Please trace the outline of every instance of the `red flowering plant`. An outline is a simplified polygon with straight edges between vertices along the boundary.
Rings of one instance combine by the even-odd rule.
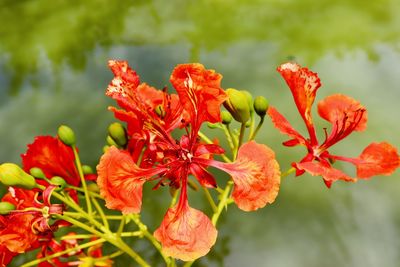
[[[355,164],[358,178],[367,178],[374,175],[390,175],[400,165],[396,148],[386,143],[372,143],[356,159],[331,154],[327,149],[353,132],[365,130],[366,110],[357,101],[342,95],[334,95],[320,102],[317,108],[321,117],[332,123],[332,130],[322,143],[318,141],[310,110],[321,81],[316,74],[293,63],[282,64],[278,69],[289,85],[300,113],[307,127],[309,138],[305,137],[291,127],[287,120],[260,95],[254,99],[249,92],[231,88],[224,90],[221,86],[222,75],[197,63],[178,65],[171,74],[170,81],[176,93],[169,93],[167,89],[159,90],[141,82],[136,72],[124,61],[111,60],[109,64],[114,76],[105,94],[115,100],[118,106],[108,108],[123,124],[116,122],[109,126],[106,146],[95,171],[81,163],[73,131],[68,126],[60,126],[57,137],[38,136],[22,157],[22,169],[11,163],[0,164],[0,180],[9,190],[0,203],[0,264],[5,267],[16,255],[37,249],[37,258],[22,266],[112,266],[115,257],[126,254],[142,267],[153,265],[128,244],[127,239],[145,238],[154,246],[167,266],[176,266],[176,259],[184,261],[183,266],[190,266],[197,259],[207,254],[217,240],[217,223],[223,211],[233,202],[243,211],[254,211],[273,202],[278,194],[281,178],[296,170],[297,176],[305,172],[315,175],[321,175],[328,186],[335,180],[355,181],[355,179],[332,167],[333,161],[342,160]],[[278,129],[292,138],[283,145],[290,146],[302,145],[306,147],[307,155],[282,175],[273,150],[254,141],[267,113]],[[141,219],[142,198],[152,198],[151,194],[143,193],[145,183],[152,184],[155,195],[160,187],[169,187],[171,195],[165,216],[153,233]],[[212,211],[203,211],[190,206],[188,190],[193,187],[197,192],[199,186]],[[210,129],[222,130],[226,140],[211,139],[201,131],[206,123]],[[216,177],[212,169],[223,170],[231,179]],[[106,242],[114,246],[116,250],[105,252],[101,246]],[[136,230],[127,229],[128,224],[136,224]],[[227,143],[228,149],[224,149],[219,143]],[[260,118],[256,128],[256,115]]]

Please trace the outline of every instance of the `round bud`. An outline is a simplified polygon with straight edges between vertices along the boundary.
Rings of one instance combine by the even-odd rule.
[[[217,127],[219,126],[218,123],[213,123],[207,122],[207,126],[211,129],[219,128]]]
[[[109,136],[120,146],[125,146],[127,142],[126,132],[125,129],[121,123],[116,122],[109,125],[108,130]]]
[[[92,168],[88,165],[82,165],[82,170],[85,175],[89,174],[93,174],[94,172]]]
[[[31,171],[29,171],[32,176],[39,179],[46,179],[46,177],[42,170],[40,168],[34,167],[29,170]]]
[[[34,177],[28,174],[21,169],[18,165],[11,163],[4,163],[0,165],[0,182],[7,186],[14,186],[26,189],[32,189],[37,187],[37,184]]]
[[[229,125],[232,121],[232,116],[229,112],[225,111],[222,111],[221,113],[222,123],[226,125]]]
[[[89,183],[87,186],[88,191],[93,192],[99,192],[100,190],[97,184],[95,183]]]
[[[14,204],[7,202],[0,202],[0,215],[6,215],[8,214],[16,208]]]
[[[246,97],[250,112],[251,113],[255,112],[254,111],[253,104],[253,97],[251,93],[249,91],[245,90],[241,90],[241,91]]]
[[[106,139],[107,144],[110,146],[120,147],[118,145],[113,138],[109,135],[108,135]]]
[[[60,190],[64,189],[67,184],[65,180],[62,177],[56,176],[55,176],[50,179],[50,183],[53,185],[59,186],[58,187],[56,190],[56,191],[60,191]]]
[[[73,131],[70,127],[63,125],[61,125],[58,129],[58,136],[61,141],[65,144],[69,146],[73,146],[76,142],[76,140],[75,135]]]
[[[242,92],[232,88],[230,88],[226,90],[228,97],[228,98],[224,103],[224,107],[229,111],[235,120],[239,122],[244,123],[248,121],[250,117],[250,111],[248,103],[246,94]]]
[[[269,106],[268,100],[265,97],[261,96],[257,96],[254,101],[254,109],[257,114],[261,117],[263,117],[265,116]]]

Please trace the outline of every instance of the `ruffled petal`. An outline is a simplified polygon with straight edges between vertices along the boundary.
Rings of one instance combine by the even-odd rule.
[[[275,158],[275,153],[268,147],[262,144],[257,144],[254,140],[241,146],[236,161],[232,163],[224,163],[219,161],[196,158],[195,161],[204,166],[212,166],[220,169],[230,174],[234,183],[234,189],[232,195],[235,202],[239,208],[245,211],[253,211],[263,207],[269,203],[273,203],[278,194],[280,183],[280,172],[279,165]]]
[[[220,106],[227,98],[226,94],[220,86],[222,76],[213,70],[206,70],[202,64],[196,63],[191,64],[181,64],[176,67],[171,75],[170,80],[177,92],[181,103],[190,116],[189,117],[192,123],[196,122],[198,127],[202,122],[207,121],[213,123],[221,121],[220,112]]]
[[[312,125],[311,110],[312,105],[314,101],[317,91],[321,84],[320,80],[317,74],[307,69],[302,67],[295,63],[289,62],[279,66],[277,69],[282,76],[285,80],[291,91],[295,102],[299,112],[308,126]]]
[[[109,60],[108,64],[110,68],[114,74],[114,78],[113,79],[106,90],[106,95],[109,96],[118,101],[124,101],[132,97],[134,93],[140,82],[140,79],[136,72],[130,68],[127,61]]]
[[[303,170],[309,173],[314,176],[322,176],[324,180],[329,188],[333,181],[341,180],[349,182],[355,182],[357,179],[351,177],[344,173],[339,170],[336,169],[331,166],[326,166],[320,163],[314,162],[304,162],[302,163],[296,163],[295,166],[298,169]]]
[[[318,112],[321,117],[326,120],[332,123],[333,125],[338,124],[340,125],[342,129],[346,129],[350,127],[356,131],[362,131],[366,129],[367,119],[367,110],[359,102],[352,98],[348,96],[340,94],[336,94],[327,97],[318,103]]]
[[[218,232],[208,217],[200,211],[192,208],[186,203],[182,208],[179,204],[172,208],[169,208],[159,228],[154,233],[155,238],[162,244],[162,249],[165,255],[185,261],[192,261],[205,255],[209,252],[211,247],[215,244]]]
[[[360,161],[356,163],[357,171],[357,176],[360,178],[368,178],[375,175],[391,175],[400,165],[400,161],[397,149],[388,143],[384,142],[379,143],[373,143],[366,147],[363,151],[359,157]]]
[[[284,144],[288,146],[294,146],[292,145],[302,144],[306,146],[307,142],[304,137],[293,128],[283,115],[278,112],[274,107],[270,106],[267,112],[268,114],[271,118],[274,125],[280,132],[289,136],[293,138],[294,139],[285,142]]]
[[[75,159],[72,148],[64,144],[57,138],[50,136],[37,136],[33,143],[28,145],[27,152],[21,156],[24,170],[29,173],[30,169],[34,167],[41,168],[46,177],[50,178],[54,176],[59,176],[65,179],[67,183],[74,186],[78,186],[80,183],[79,175],[74,163]]]
[[[142,169],[137,166],[130,155],[126,151],[121,151],[114,147],[110,147],[105,154],[101,157],[99,165],[97,166],[98,176],[97,182],[101,193],[105,200],[107,208],[119,210],[124,214],[133,213],[139,213],[141,208],[142,200],[142,188],[145,181],[152,176],[164,171],[163,169],[154,168],[152,169]]]

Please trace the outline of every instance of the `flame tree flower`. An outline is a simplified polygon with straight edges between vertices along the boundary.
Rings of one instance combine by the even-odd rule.
[[[160,241],[166,255],[188,261],[196,259],[206,254],[216,241],[217,231],[210,219],[202,212],[189,206],[187,194],[188,177],[191,173],[203,187],[210,188],[217,187],[216,180],[206,167],[212,166],[225,171],[231,175],[234,183],[233,198],[239,208],[248,211],[260,208],[274,201],[279,189],[280,173],[274,152],[266,146],[253,141],[245,144],[239,150],[237,158],[233,163],[225,163],[214,160],[212,156],[224,153],[222,148],[215,144],[202,144],[198,134],[203,122],[217,123],[221,121],[220,106],[227,99],[227,95],[220,86],[222,76],[214,71],[205,69],[202,64],[184,64],[176,66],[170,79],[178,94],[168,94],[166,90],[160,91],[140,82],[138,75],[128,65],[126,61],[110,61],[109,65],[115,76],[107,89],[106,94],[116,100],[121,109],[110,107],[118,119],[127,122],[128,135],[129,139],[127,149],[121,150],[111,146],[102,157],[98,166],[98,183],[101,194],[105,199],[107,208],[120,210],[124,214],[139,213],[141,209],[143,183],[159,178],[156,188],[164,184],[180,190],[178,204],[169,208],[160,226],[154,233],[155,238]],[[178,128],[184,128],[187,133],[175,141],[170,132]]]
[[[328,149],[349,135],[354,131],[362,131],[366,129],[367,117],[367,111],[359,102],[347,96],[340,94],[330,95],[318,103],[318,114],[333,125],[329,134],[325,129],[325,139],[322,143],[318,141],[314,125],[311,114],[311,110],[317,91],[321,85],[319,77],[313,72],[294,63],[285,63],[278,67],[278,71],[285,80],[290,89],[299,112],[306,126],[309,135],[308,139],[295,130],[284,117],[273,107],[269,108],[268,113],[271,118],[274,125],[281,132],[289,136],[291,139],[283,143],[286,146],[295,146],[300,145],[306,147],[307,153],[305,157],[298,162],[292,164],[296,169],[296,175],[300,175],[306,172],[316,176],[322,176],[325,183],[329,188],[335,180],[355,181],[356,179],[332,167],[331,162],[335,160],[340,160],[352,163],[357,167],[357,177],[365,179],[375,175],[391,175],[396,169],[400,163],[396,148],[385,142],[371,144],[356,158],[343,157],[331,154]]]

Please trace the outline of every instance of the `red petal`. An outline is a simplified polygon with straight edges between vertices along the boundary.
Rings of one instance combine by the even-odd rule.
[[[352,126],[355,131],[362,131],[366,129],[367,117],[367,111],[359,102],[352,98],[341,94],[336,94],[327,97],[318,103],[318,112],[321,117],[333,124],[342,123],[345,119],[346,123],[345,128]]]
[[[290,89],[297,107],[300,113],[307,125],[312,125],[311,111],[311,107],[314,101],[316,93],[321,84],[320,80],[317,74],[311,71],[306,68],[302,68],[299,64],[289,62],[281,65],[277,68],[278,72],[282,75]]]
[[[34,167],[40,168],[48,179],[54,176],[59,176],[65,179],[68,184],[76,186],[80,185],[80,178],[74,163],[75,159],[72,148],[64,144],[57,138],[49,136],[37,136],[32,144],[28,145],[28,151],[23,155],[21,155],[22,159],[22,163],[25,171],[29,173],[29,170]]]
[[[361,162],[356,164],[357,168],[357,176],[360,178],[368,178],[375,175],[389,175],[393,173],[400,165],[400,161],[397,149],[388,143],[384,142],[379,143],[373,143],[366,147],[359,157]]]
[[[32,248],[37,246],[37,242],[39,237],[31,230],[32,221],[35,219],[34,215],[26,213],[19,213],[17,214],[13,214],[6,216],[0,218],[0,240],[0,244],[5,247],[12,252],[19,253],[23,253]]]
[[[217,236],[217,230],[206,215],[198,210],[192,208],[186,203],[184,207],[178,209],[179,205],[169,209],[168,210],[159,228],[153,233],[156,239],[161,242],[163,252],[168,256],[180,259],[184,261],[191,261],[203,256],[209,252],[211,247],[215,244]]]
[[[200,183],[202,186],[210,188],[216,188],[217,186],[215,179],[208,171],[201,166],[197,164],[191,164],[190,167],[190,173],[192,173]]]
[[[99,165],[97,166],[98,176],[97,183],[98,183],[101,195],[105,198],[107,208],[120,210],[123,214],[132,213],[139,213],[141,208],[142,200],[142,188],[145,181],[152,176],[165,170],[156,168],[150,169],[142,169],[137,166],[130,155],[126,151],[121,151],[114,147],[110,147],[105,154],[101,157]]]
[[[180,101],[186,111],[191,115],[188,117],[192,119],[192,124],[195,119],[198,125],[205,121],[213,123],[221,121],[220,112],[220,106],[227,98],[226,94],[220,86],[222,76],[213,70],[206,70],[203,65],[196,63],[191,64],[182,64],[177,66],[174,70],[170,78],[170,80],[179,95]]]
[[[267,113],[271,118],[274,125],[280,132],[289,136],[293,138],[298,141],[299,144],[307,145],[307,142],[304,137],[293,128],[283,115],[278,112],[274,107],[270,106]],[[292,144],[294,141],[290,140]]]
[[[357,179],[351,177],[344,173],[339,170],[332,168],[334,167],[322,165],[321,163],[311,162],[302,162],[304,163],[299,163],[295,164],[297,169],[304,170],[314,176],[322,176],[326,183],[329,188],[331,183],[338,180],[342,180],[350,182],[355,182],[356,180]]]
[[[140,82],[139,77],[135,71],[130,68],[127,61],[110,60],[108,63],[110,68],[114,74],[114,78],[109,85],[106,91],[106,95],[110,96],[114,99],[119,100],[123,100],[129,98],[134,92],[134,91],[138,86]]]

